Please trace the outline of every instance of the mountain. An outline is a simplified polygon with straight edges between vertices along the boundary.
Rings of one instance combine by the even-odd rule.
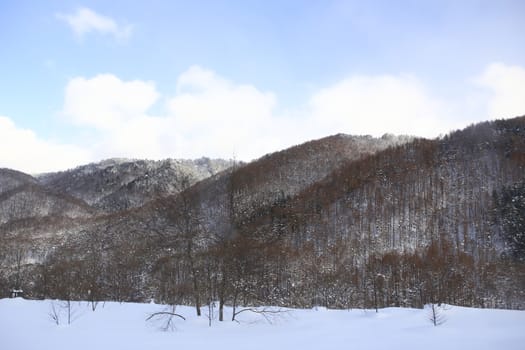
[[[73,218],[82,217],[87,217],[93,214],[94,210],[91,207],[81,200],[63,193],[55,192],[37,184],[30,184],[28,185],[21,185],[9,191],[3,192],[0,196],[0,224],[14,220],[35,217],[42,217],[56,215],[64,216]]]
[[[23,286],[33,297],[88,298],[135,301],[154,299],[164,302],[191,303],[198,309],[204,300],[219,300],[219,309],[226,303],[267,304],[309,307],[313,305],[345,307],[420,306],[431,301],[475,306],[525,308],[525,293],[521,287],[525,281],[525,241],[519,228],[523,217],[521,201],[525,180],[525,117],[479,123],[434,140],[386,135],[382,137],[335,135],[301,144],[245,164],[204,159],[193,161],[172,161],[110,160],[59,173],[30,176],[5,169],[0,175],[0,206],[4,208],[0,228],[3,255],[0,286]],[[18,205],[25,210],[10,211]]]
[[[96,213],[91,207],[80,199],[58,191],[56,191],[41,185],[37,179],[29,175],[16,171],[8,169],[0,169],[0,225],[15,221],[31,218],[40,218],[50,216],[60,216],[74,218],[88,217]]]
[[[220,235],[227,235],[227,227],[232,215],[236,217],[234,221],[241,222],[245,221],[255,212],[269,207],[285,198],[296,195],[309,186],[321,180],[343,164],[368,156],[392,146],[406,143],[413,138],[405,136],[386,135],[380,138],[375,138],[368,136],[353,136],[338,134],[298,145],[285,150],[267,155],[247,164],[235,164],[229,170],[200,182],[188,190],[188,196],[195,199],[194,204],[200,216],[207,217],[201,224],[206,226],[206,231],[213,232]],[[154,209],[158,212],[169,211],[176,211],[177,197],[165,197],[156,204],[163,206],[163,210]],[[156,216],[150,212],[151,217]]]
[[[177,193],[181,190],[181,179],[187,179],[189,186],[205,178],[213,175],[231,166],[231,162],[218,159],[201,158],[197,160],[176,160],[170,159],[159,161],[119,159],[111,159],[78,167],[74,169],[62,172],[43,174],[38,177],[39,182],[46,187],[82,199],[95,208],[107,213],[137,207],[155,198]]]
[[[35,184],[38,182],[36,179],[29,175],[15,170],[0,168],[0,194],[14,189],[22,185]]]
[[[328,241],[343,237],[373,245],[374,250],[384,250],[411,251],[427,245],[441,236],[451,241],[455,249],[465,250],[474,255],[480,254],[478,250],[485,246],[495,249],[501,248],[497,229],[492,220],[495,199],[504,187],[524,181],[525,159],[525,136],[524,117],[518,119],[483,123],[452,133],[441,139],[433,140],[418,139],[357,160],[344,163],[321,180],[307,187],[297,195],[278,205],[287,208],[284,215],[293,216],[297,225],[290,234],[304,234],[310,232],[322,232],[322,239]],[[258,214],[256,226],[262,230],[262,222],[270,220]]]
[[[171,160],[155,161],[120,159],[112,159],[86,165],[62,172],[42,174],[35,177],[10,169],[0,169],[0,261],[4,270],[14,268],[21,269],[21,263],[30,269],[33,263],[41,263],[52,250],[61,245],[73,236],[86,234],[92,225],[108,214],[141,205],[151,200],[176,193],[182,189],[206,177],[222,171],[231,165],[230,161],[202,158],[197,160]]]

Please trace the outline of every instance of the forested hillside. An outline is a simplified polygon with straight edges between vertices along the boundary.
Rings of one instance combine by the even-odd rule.
[[[264,304],[308,307],[316,304],[336,308],[397,306],[420,306],[432,302],[488,307],[525,308],[525,248],[523,219],[525,215],[525,117],[477,124],[435,140],[385,136],[379,139],[338,135],[310,142],[266,156],[247,164],[236,164],[199,181],[186,172],[178,173],[177,188],[147,185],[151,178],[172,179],[165,162],[156,167],[130,164],[72,172],[66,184],[60,174],[33,178],[6,170],[0,173],[0,219],[0,294],[5,295],[12,288],[23,288],[28,296],[38,298],[144,301],[154,299],[166,303],[187,303],[195,306],[198,313],[206,303],[218,301],[220,311],[226,303],[236,308],[247,305]],[[15,194],[35,185],[29,201],[36,206],[26,216],[23,202]],[[43,205],[37,200],[42,192],[77,207]],[[126,181],[133,166],[143,170]]]
[[[217,159],[202,158],[197,160],[177,160],[169,159],[161,161],[134,160],[124,159],[111,159],[97,163],[82,166],[63,172],[43,174],[39,175],[38,179],[41,184],[56,191],[63,192],[81,199],[103,212],[115,212],[140,206],[153,199],[160,197],[178,193],[181,189],[181,182],[184,178],[189,184],[193,184],[203,179],[213,175],[231,166],[231,162]]]

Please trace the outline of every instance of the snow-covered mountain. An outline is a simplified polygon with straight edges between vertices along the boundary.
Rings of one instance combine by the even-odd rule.
[[[239,302],[307,307],[318,304],[329,307],[418,306],[430,301],[512,308],[525,308],[525,292],[519,286],[525,282],[525,245],[518,229],[523,208],[512,198],[521,198],[525,171],[525,116],[513,119],[480,123],[435,140],[388,136],[379,138],[336,135],[309,142],[265,156],[247,164],[211,160],[177,161],[110,160],[62,172],[33,177],[10,170],[0,171],[0,233],[1,253],[0,290],[21,286],[33,297],[63,297],[142,301],[152,299],[200,304],[200,300],[215,298],[222,304]]]
[[[42,174],[37,177],[39,183],[50,189],[67,194],[83,200],[95,208],[107,213],[136,207],[140,206],[153,199],[178,193],[182,188],[182,179],[186,179],[190,185],[224,170],[231,166],[232,162],[219,159],[202,158],[195,160],[181,160],[169,159],[157,161],[122,159],[111,159],[78,167],[74,169],[62,172]]]

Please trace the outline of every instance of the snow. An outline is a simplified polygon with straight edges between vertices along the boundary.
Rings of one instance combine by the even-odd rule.
[[[207,308],[203,308],[203,316],[197,317],[192,307],[178,306],[176,312],[186,317],[186,322],[178,318],[174,319],[175,330],[171,331],[161,331],[162,321],[144,321],[152,312],[167,311],[163,305],[107,302],[99,305],[94,313],[87,302],[72,302],[73,322],[67,326],[67,314],[58,301],[31,301],[17,298],[0,300],[0,349],[48,349],[52,350],[69,349],[87,350],[98,349],[229,349],[341,349],[345,348],[362,349],[441,349],[506,349],[522,349],[525,342],[525,311],[478,309],[448,306],[441,312],[446,320],[442,325],[434,327],[429,320],[429,309],[388,308],[382,309],[377,313],[373,310],[329,310],[322,308],[307,310],[288,309],[284,312],[270,315],[270,322],[260,315],[248,312],[239,315],[240,323],[230,321],[231,309],[225,308],[228,321],[222,322],[213,321],[212,326],[208,327]],[[50,315],[53,303],[58,311],[61,324],[56,326]]]

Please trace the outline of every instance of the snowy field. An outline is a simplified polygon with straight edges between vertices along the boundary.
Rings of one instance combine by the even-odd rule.
[[[423,349],[428,350],[477,349],[525,349],[525,311],[516,311],[477,309],[447,306],[441,315],[445,321],[440,326],[434,327],[429,320],[429,310],[394,308],[381,309],[378,313],[372,310],[328,310],[320,308],[308,310],[290,310],[269,316],[269,322],[263,316],[247,312],[239,315],[240,322],[213,322],[209,328],[206,308],[201,318],[194,316],[194,308],[178,306],[177,311],[188,319],[174,319],[175,330],[162,332],[163,320],[144,321],[151,313],[166,310],[163,306],[154,304],[112,303],[99,304],[94,313],[88,303],[72,303],[73,319],[71,325],[67,325],[67,313],[60,302],[44,301],[32,301],[17,299],[0,299],[0,349],[13,350],[47,349],[51,350],[72,349],[80,350],[125,349],[229,349]],[[51,314],[58,315],[60,326],[52,319]],[[231,319],[231,309],[227,309],[227,316]],[[56,312],[51,311],[54,303]]]

